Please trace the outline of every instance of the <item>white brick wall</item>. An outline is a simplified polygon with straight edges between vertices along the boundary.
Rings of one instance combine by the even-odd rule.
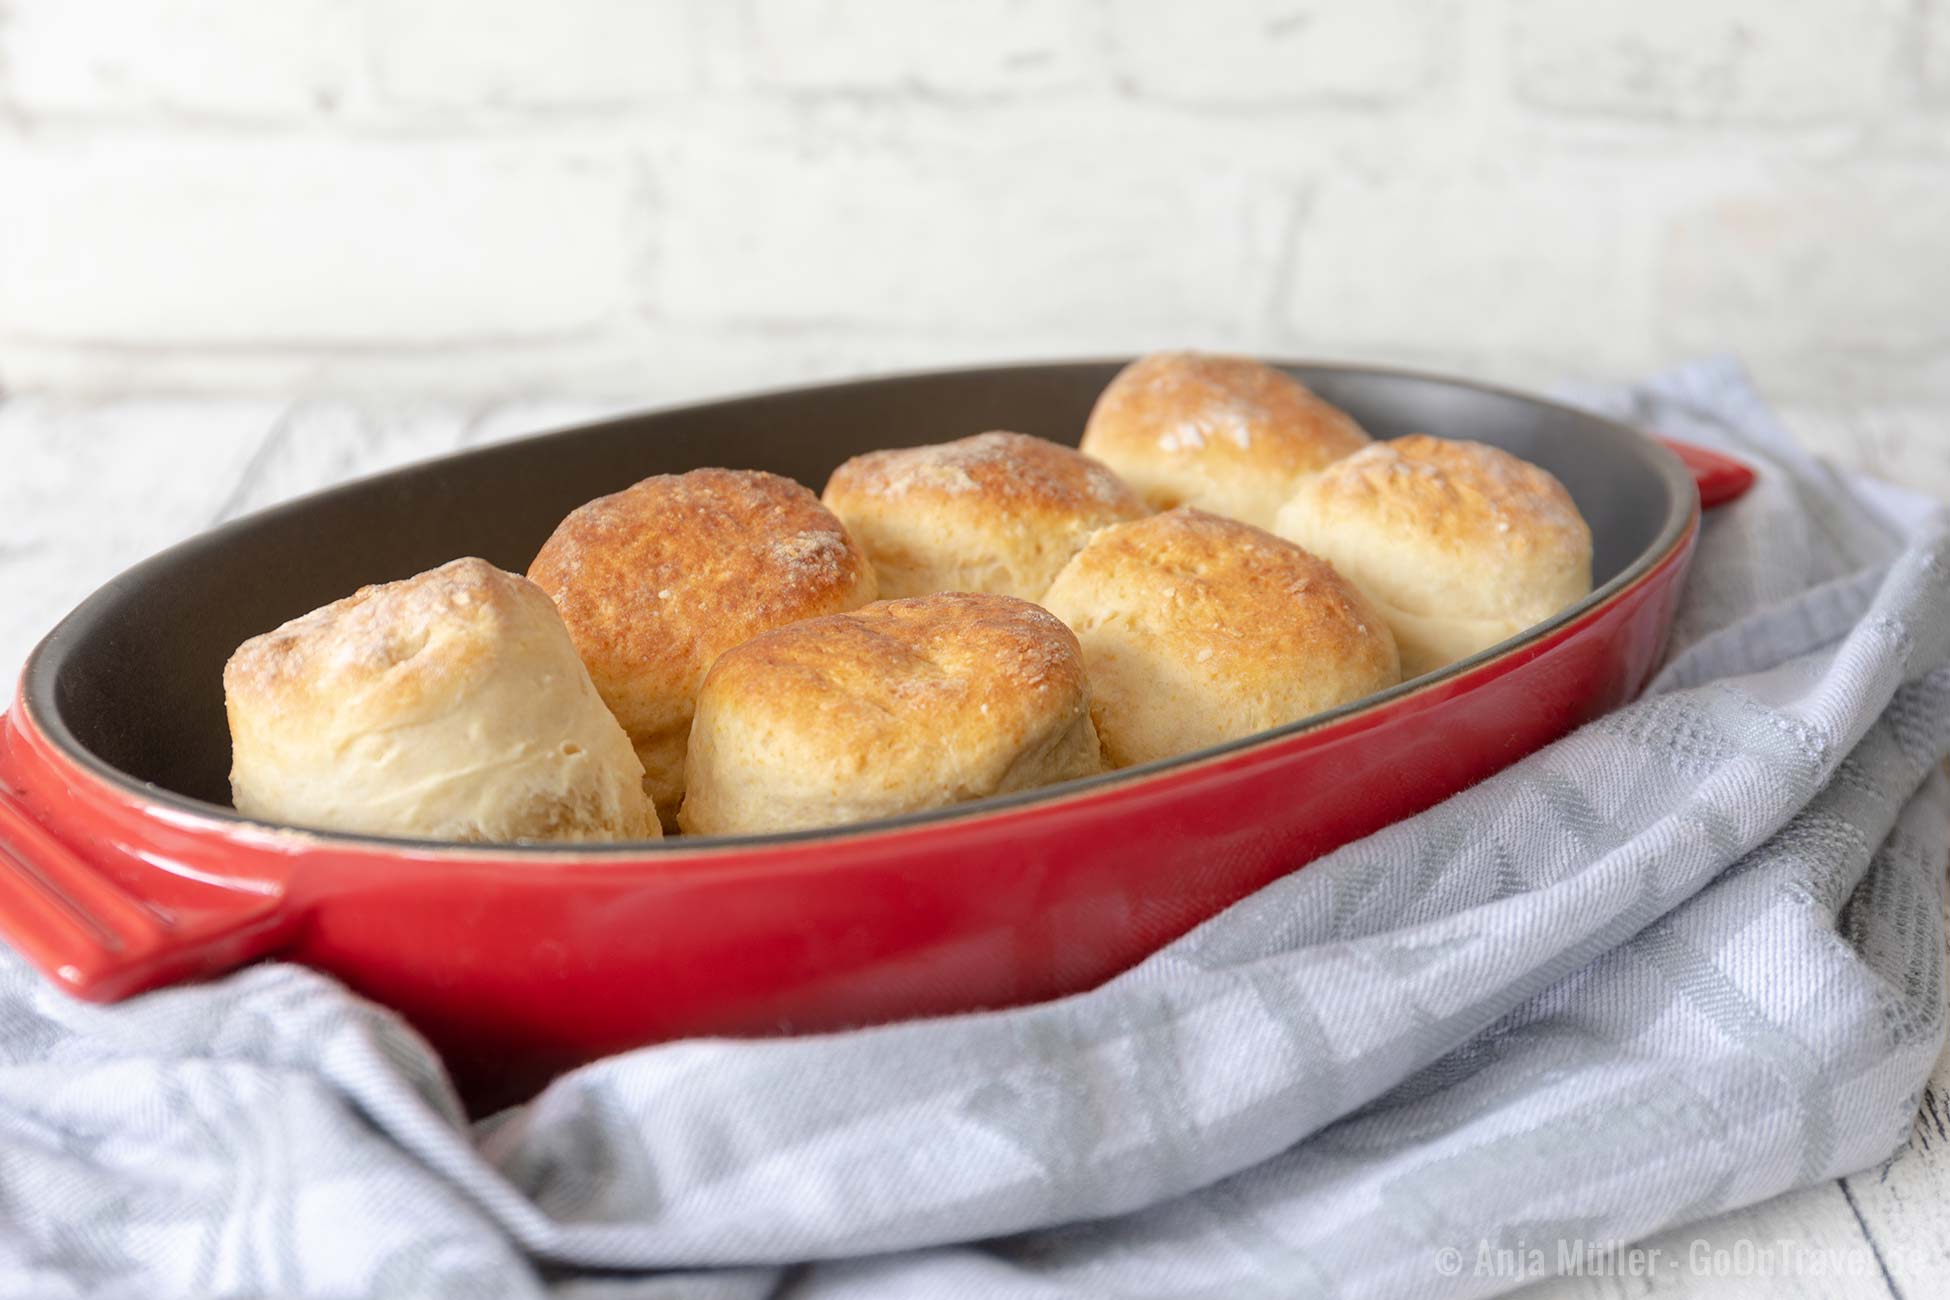
[[[1105,325],[1162,333],[1220,330],[1262,297],[1283,195],[1248,173],[1187,158],[1169,169],[1127,153],[1106,136],[1092,163],[1079,168],[1071,140],[1038,139],[1024,122],[1007,141],[952,126],[915,128],[889,140],[853,139],[824,143],[815,131],[782,142],[760,136],[727,138],[721,148],[675,151],[651,168],[662,180],[664,228],[652,307],[683,322],[762,325],[793,330],[881,328],[1006,340],[1039,330],[1085,338]]]
[[[1722,338],[1737,337],[1755,362],[1784,373],[1803,366],[1827,383],[1848,383],[1846,365],[1872,367],[1889,378],[1950,385],[1950,190],[1937,178],[1900,166],[1835,166],[1817,178],[1743,190],[1683,214],[1670,228],[1663,253],[1659,289],[1676,344],[1691,348],[1711,347]]]
[[[1789,400],[1950,402],[1950,0],[1647,0],[1631,5],[1528,0],[961,0],[280,0],[0,0],[0,388],[12,391],[411,392],[484,397],[555,393],[648,400],[870,369],[1187,344],[1410,361],[1523,382],[1627,372],[1707,349],[1745,352],[1769,388]]]
[[[1559,0],[1517,0],[1515,88],[1525,102],[1566,112],[1617,115],[1689,122],[1796,124],[1843,118],[1875,111],[1914,31],[1912,0],[1638,0],[1629,3],[1567,4]]]
[[[699,37],[689,5],[655,0],[369,0],[373,78],[382,103],[407,111],[419,109],[537,111],[566,108],[601,110],[650,105],[697,91],[699,79]]]
[[[240,122],[330,112],[349,96],[363,55],[356,3],[346,0],[279,0],[274,5],[246,0],[176,0],[164,3],[97,0],[44,0],[6,5],[0,35],[5,94],[19,114],[18,127],[67,120],[103,119],[133,124],[159,114]]]
[[[1950,5],[1941,0],[1926,0],[1922,19],[1924,27],[1920,35],[1920,61],[1927,102],[1939,108],[1950,108]]]
[[[1442,67],[1442,48],[1452,40],[1456,5],[1452,0],[1303,0],[1274,6],[1254,0],[1204,0],[1189,4],[1167,4],[1146,0],[1111,0],[1104,16],[1116,83],[1134,97],[1181,105],[1249,109],[1335,104],[1373,108],[1407,101],[1429,86]]]
[[[728,55],[745,40],[744,75],[735,82],[748,92],[770,88],[788,91],[890,95],[911,94],[973,98],[1072,90],[1091,86],[1102,75],[1095,55],[1100,21],[1092,6],[1069,0],[963,0],[948,6],[901,0],[753,0],[745,31],[722,43]]]
[[[198,136],[182,139],[167,134],[128,139],[32,139],[8,150],[6,168],[18,196],[0,209],[0,328],[10,337],[75,347],[167,345],[195,349],[414,347],[593,334],[621,315],[633,292],[632,183],[626,157],[555,143]]]
[[[1493,163],[1459,169],[1431,167],[1369,177],[1347,174],[1324,180],[1301,228],[1298,254],[1289,272],[1287,325],[1357,352],[1402,351],[1439,359],[1459,345],[1514,359],[1534,356],[1541,365],[1564,354],[1605,369],[1629,367],[1648,323],[1643,263],[1634,238],[1637,219],[1630,182],[1613,168],[1566,160],[1546,169]]]

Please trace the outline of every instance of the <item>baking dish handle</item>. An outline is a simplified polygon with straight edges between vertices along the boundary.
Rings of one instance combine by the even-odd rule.
[[[276,881],[224,879],[184,872],[159,854],[134,852],[105,841],[69,842],[37,817],[19,781],[23,742],[14,719],[0,713],[0,937],[71,995],[95,1001],[110,1001],[189,976],[228,969],[275,948],[285,932],[284,890]]]
[[[1710,509],[1732,502],[1744,494],[1753,485],[1756,475],[1752,468],[1724,454],[1673,438],[1659,436],[1658,440],[1678,457],[1693,477],[1698,489],[1702,508]]]

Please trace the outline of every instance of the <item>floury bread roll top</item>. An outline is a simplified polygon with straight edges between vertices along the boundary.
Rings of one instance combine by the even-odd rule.
[[[1585,596],[1591,588],[1592,540],[1590,529],[1562,484],[1547,471],[1486,444],[1417,435],[1374,444],[1304,482],[1277,517],[1276,532],[1328,560],[1375,602],[1395,634],[1407,677],[1418,676],[1487,648],[1547,619]]]
[[[1303,477],[1369,444],[1369,437],[1350,416],[1323,400],[1287,374],[1248,358],[1168,351],[1146,356],[1125,367],[1101,393],[1088,419],[1080,450],[1106,463],[1159,511],[1186,505],[1267,528]]]
[[[955,593],[877,603],[855,612],[794,624],[756,637],[721,656],[702,685],[690,739],[688,789],[679,821],[686,833],[711,835],[789,830],[858,822],[1023,790],[1098,772],[1102,762],[1090,715],[1088,683],[1076,638],[1049,612],[1025,601],[999,595]]]
[[[796,621],[860,607],[876,597],[874,570],[837,519],[804,487],[782,476],[756,471],[703,469],[656,477],[582,506],[566,518],[536,556],[528,574],[555,601],[598,690],[625,729],[644,767],[646,786],[667,826],[672,826],[684,789],[684,759],[697,690],[718,655],[760,633]]]
[[[248,817],[305,827],[378,835],[467,842],[570,841],[657,838],[661,829],[642,787],[642,770],[625,734],[601,701],[551,601],[529,581],[469,557],[403,581],[370,587],[244,643],[226,664],[224,682],[233,749],[232,786],[235,807]]]
[[[986,592],[1036,600],[1095,529],[1150,513],[1138,495],[1105,466],[1071,448],[1026,435],[997,430],[942,444],[869,453],[844,462],[830,477],[823,498],[874,563],[883,600],[944,591]]]
[[[1378,611],[1326,562],[1258,528],[1195,510],[1182,508],[1100,531],[1059,576],[1042,602],[1078,636],[1091,682],[1093,715],[1108,761],[1116,768],[1166,758],[1290,723],[1389,687],[1401,679],[1394,641]]]

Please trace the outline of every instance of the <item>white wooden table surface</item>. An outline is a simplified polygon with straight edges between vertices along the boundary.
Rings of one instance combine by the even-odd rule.
[[[144,556],[202,528],[333,481],[495,439],[599,417],[618,407],[565,399],[475,406],[399,401],[365,403],[158,399],[90,403],[24,398],[0,403],[0,678],[11,684],[29,648],[63,613],[106,578]],[[1792,1297],[1913,1300],[1950,1296],[1950,1059],[1940,1061],[1907,1145],[1878,1167],[1645,1242],[1659,1252],[1648,1276],[1558,1277],[1523,1291],[1526,1300],[1587,1300],[1631,1296]],[[1790,407],[1783,414],[1804,443],[1841,462],[1950,501],[1950,404],[1939,406]]]

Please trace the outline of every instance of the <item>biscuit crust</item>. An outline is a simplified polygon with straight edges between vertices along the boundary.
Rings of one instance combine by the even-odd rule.
[[[1097,528],[1150,513],[1136,493],[1101,463],[1066,446],[1018,433],[993,431],[942,444],[867,453],[845,462],[831,475],[822,500],[843,522],[874,563],[883,600],[942,591],[973,591],[1038,599],[1061,568]]]
[[[1124,368],[1103,391],[1091,412],[1080,448],[1103,461],[1135,487],[1151,506],[1162,511],[1184,504],[1267,528],[1300,479],[1367,445],[1370,439],[1354,420],[1285,373],[1248,358],[1167,351],[1143,357]]]
[[[233,749],[233,802],[245,815],[282,823],[365,833],[463,841],[655,839],[661,831],[641,787],[642,769],[624,733],[601,701],[552,604],[536,585],[469,557],[403,581],[371,586],[244,643],[225,665],[224,682]]]
[[[628,733],[646,770],[646,787],[669,826],[683,794],[685,749],[698,687],[719,655],[762,631],[867,604],[876,595],[875,571],[842,525],[804,486],[782,476],[756,471],[703,469],[655,477],[580,507],[564,519],[530,565],[529,576],[554,600],[599,692]]]
[[[1258,528],[1193,509],[1181,508],[1143,520],[1102,530],[1059,576],[1044,603],[1077,633],[1091,679],[1094,716],[1108,761],[1116,768],[1163,758],[1281,726],[1386,688],[1399,681],[1399,664],[1392,636],[1378,611],[1327,562]]]
[[[690,743],[691,782],[679,820],[684,831],[702,834],[749,833],[858,822],[1044,785],[1101,771],[1101,757],[1089,710],[1089,685],[1076,637],[1050,613],[1025,601],[992,594],[948,593],[876,603],[858,611],[801,622],[756,637],[719,658],[703,685]]]
[[[1511,637],[1583,598],[1591,589],[1592,539],[1590,530],[1563,484],[1543,469],[1488,444],[1414,435],[1375,444],[1305,480],[1276,518],[1277,533],[1329,559],[1377,604],[1397,635],[1407,675],[1416,677]]]

